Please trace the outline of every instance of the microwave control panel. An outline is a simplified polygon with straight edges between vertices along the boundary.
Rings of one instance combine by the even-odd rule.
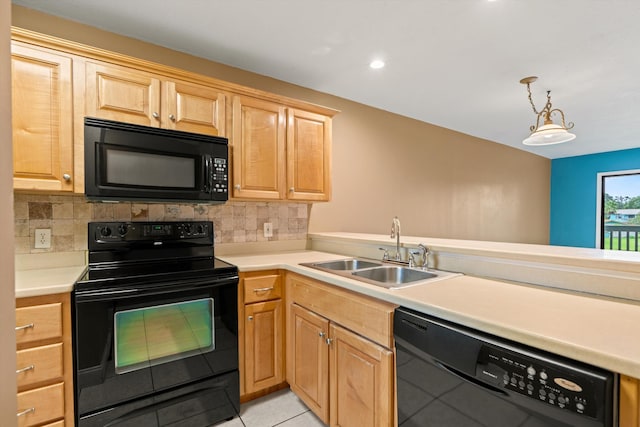
[[[228,193],[228,166],[226,158],[213,158],[213,167],[211,171],[212,192],[217,193]]]

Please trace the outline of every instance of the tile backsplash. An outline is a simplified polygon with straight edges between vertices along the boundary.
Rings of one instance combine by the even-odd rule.
[[[87,223],[91,221],[146,221],[209,220],[214,222],[215,243],[240,243],[270,241],[307,239],[309,206],[305,203],[271,202],[241,202],[231,201],[221,205],[122,202],[118,203],[101,203],[87,202],[83,195],[41,195],[14,193],[15,227],[15,254],[78,251],[87,250]],[[51,229],[51,249],[35,249],[35,229]],[[273,223],[273,237],[266,238],[262,235],[265,222]]]

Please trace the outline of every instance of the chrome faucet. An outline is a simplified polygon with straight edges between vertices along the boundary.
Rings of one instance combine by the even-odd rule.
[[[400,222],[397,216],[396,215],[393,219],[391,230],[390,238],[396,238],[396,251],[395,260],[397,261],[401,261],[400,248]]]

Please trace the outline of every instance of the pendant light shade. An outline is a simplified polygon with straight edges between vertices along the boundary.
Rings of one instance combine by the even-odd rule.
[[[537,76],[523,78],[519,83],[526,84],[528,93],[528,98],[532,107],[534,112],[537,116],[536,124],[530,127],[531,135],[522,141],[524,145],[535,146],[552,145],[567,142],[575,139],[576,135],[568,131],[573,128],[574,124],[570,122],[566,125],[563,111],[559,109],[553,109],[551,104],[550,91],[547,91],[547,101],[544,108],[540,111],[536,109],[531,96],[530,84],[537,80]],[[559,115],[561,124],[555,124],[552,119],[553,114]],[[539,125],[542,118],[543,124]]]

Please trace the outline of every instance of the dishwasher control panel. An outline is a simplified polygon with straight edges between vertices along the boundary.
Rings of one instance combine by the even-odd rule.
[[[557,407],[593,417],[597,416],[598,406],[595,402],[598,393],[594,377],[585,375],[581,371],[550,360],[542,360],[538,357],[529,357],[524,354],[486,344],[481,347],[476,368],[476,377],[495,386],[519,393]]]

